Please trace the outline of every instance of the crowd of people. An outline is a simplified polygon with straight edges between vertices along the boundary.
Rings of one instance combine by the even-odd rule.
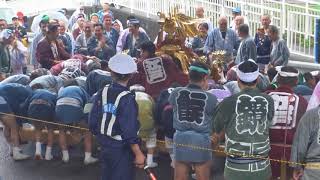
[[[158,166],[153,157],[157,146],[157,137],[162,137],[166,142],[166,147],[172,160],[171,165],[175,172],[174,180],[187,180],[193,168],[197,180],[208,180],[211,176],[212,152],[194,148],[211,149],[224,144],[226,155],[224,174],[225,179],[263,180],[280,178],[280,162],[270,161],[268,158],[294,162],[295,164],[286,165],[287,176],[296,179],[317,179],[320,174],[320,169],[311,167],[319,165],[320,147],[320,112],[320,71],[301,73],[295,68],[287,66],[290,54],[286,41],[282,39],[278,27],[271,25],[271,16],[266,14],[261,16],[261,26],[253,37],[250,33],[247,18],[241,15],[241,8],[234,8],[232,22],[222,15],[218,20],[218,27],[213,27],[213,23],[204,17],[204,8],[199,6],[196,10],[196,15],[202,22],[198,24],[199,35],[185,39],[180,46],[192,52],[193,57],[188,68],[188,74],[184,72],[176,57],[168,54],[156,54],[157,50],[166,40],[166,34],[160,29],[163,36],[159,36],[155,42],[150,41],[147,31],[141,27],[138,19],[130,15],[127,19],[127,29],[115,17],[108,4],[103,4],[103,10],[86,16],[83,6],[76,10],[69,19],[69,23],[44,15],[39,23],[39,29],[28,49],[22,41],[26,32],[25,24],[21,21],[21,16],[12,18],[14,24],[9,27],[4,19],[0,19],[0,69],[1,73],[0,92],[0,118],[5,127],[4,134],[11,149],[13,160],[22,160],[31,158],[20,149],[19,128],[22,123],[31,123],[35,128],[35,159],[51,160],[54,141],[54,130],[59,130],[59,145],[64,163],[70,162],[66,132],[75,130],[66,127],[15,118],[12,114],[47,121],[87,128],[91,131],[84,131],[84,164],[91,164],[101,160],[102,168],[102,179],[123,180],[133,179],[135,167],[143,168],[145,164],[153,169]],[[92,142],[93,134],[101,147],[99,159],[92,156]],[[212,52],[224,51],[223,63],[212,61]],[[42,143],[41,133],[43,129],[47,129],[47,139]],[[34,69],[28,74],[27,67],[27,58]],[[142,140],[147,150],[146,157],[141,149]],[[42,155],[44,142],[46,146],[44,157]],[[206,58],[206,62],[198,60],[203,56]],[[65,14],[66,10],[59,12]]]

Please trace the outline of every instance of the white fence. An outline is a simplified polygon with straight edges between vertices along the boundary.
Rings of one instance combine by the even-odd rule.
[[[226,15],[231,21],[232,15],[232,9],[235,7],[240,7],[244,16],[246,16],[249,21],[249,25],[251,28],[251,34],[255,34],[256,29],[260,26],[260,16],[263,14],[269,14],[272,18],[272,24],[277,25],[280,29],[283,35],[283,38],[287,40],[288,46],[292,53],[307,57],[314,58],[314,46],[315,22],[316,18],[320,18],[320,8],[316,9],[314,5],[320,5],[320,2],[312,2],[305,0],[259,0],[107,0],[107,2],[117,5],[127,7],[133,10],[145,12],[147,17],[151,15],[155,15],[160,11],[168,14],[174,7],[178,7],[182,12],[190,16],[195,17],[195,8],[199,6],[204,7],[206,17],[211,19],[214,25],[217,26],[217,19],[222,15]],[[293,1],[296,3],[288,3]]]

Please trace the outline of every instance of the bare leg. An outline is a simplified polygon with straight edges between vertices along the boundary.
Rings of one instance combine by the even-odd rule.
[[[42,129],[36,126],[34,137],[35,139],[36,145],[35,158],[34,156],[35,160],[40,160],[42,159],[41,154],[42,150],[41,149],[41,141],[40,143],[41,135],[41,130],[39,129]]]
[[[211,161],[209,161],[202,163],[198,163],[194,166],[196,174],[197,180],[209,180],[210,178],[210,177]]]
[[[153,133],[149,135],[149,137],[146,142],[147,152],[147,164],[150,168],[154,168],[158,166],[159,165],[155,162],[154,162],[153,158],[156,146],[157,146],[156,136],[157,136],[155,129]]]
[[[66,134],[64,130],[65,129],[60,129],[59,132],[59,144],[62,151],[63,158],[62,156],[62,158],[63,162],[67,163],[69,160],[69,156],[67,146]]]
[[[155,161],[154,163],[153,157],[155,150],[155,148],[153,147],[148,147],[148,142],[147,144],[147,164],[150,168],[154,168],[158,166],[158,165]]]
[[[52,147],[53,143],[54,135],[53,129],[48,129],[48,140],[46,150],[45,159],[47,160],[51,160],[53,158],[52,155]]]
[[[85,133],[84,140],[85,152],[92,152],[92,135],[90,131],[86,131]]]
[[[176,180],[187,180],[189,179],[189,175],[190,167],[187,163],[179,161],[175,161],[174,178]]]
[[[15,147],[18,147],[19,145],[19,139],[18,126],[16,122],[16,118],[13,116],[9,116],[3,115],[2,117],[2,121],[5,127],[6,130],[7,128],[7,133],[10,132],[10,138],[7,138],[11,140],[7,142],[9,143],[13,143],[11,144]],[[7,135],[8,137],[8,134]]]
[[[47,146],[52,147],[53,143],[54,135],[54,133],[52,129],[49,129],[48,132],[48,139]]]
[[[66,133],[63,129],[60,129],[59,132],[59,144],[62,151],[65,150],[67,150],[67,146]]]
[[[7,126],[3,123],[4,128],[3,129],[4,136],[8,144],[8,145],[10,156],[13,156],[13,149],[12,145],[11,132],[10,127]]]
[[[147,151],[148,154],[152,154],[153,155],[154,154],[154,150],[156,149],[153,148],[148,148]]]
[[[7,130],[7,135],[6,135],[9,140],[8,143],[11,143],[13,147],[13,159],[16,160],[23,160],[29,158],[29,156],[21,153],[19,147],[18,147],[20,143],[19,142],[19,128],[16,122],[16,118],[13,116],[3,115],[1,118],[4,125]],[[10,132],[10,136],[9,134]]]
[[[86,131],[85,134],[84,141],[85,149],[85,153],[84,164],[86,165],[95,163],[99,160],[93,157],[92,156],[92,135],[90,131]]]
[[[41,138],[41,130],[40,130],[37,128],[36,127],[34,137],[36,142],[40,142]]]
[[[9,127],[7,127],[4,125],[5,126],[4,129],[4,135],[6,140],[9,144],[13,143],[11,141],[11,132]]]

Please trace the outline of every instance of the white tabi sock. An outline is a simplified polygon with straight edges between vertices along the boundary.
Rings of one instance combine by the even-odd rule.
[[[147,165],[149,165],[153,163],[153,154],[147,154]]]
[[[91,157],[92,153],[90,152],[85,152],[85,160],[89,160]]]
[[[174,155],[175,154],[171,153],[170,154],[171,161],[174,161]]]
[[[92,153],[90,152],[85,152],[85,155],[84,164],[87,165],[95,163],[99,160],[97,159],[93,157],[92,158]]]
[[[22,150],[18,147],[13,147],[13,159],[16,160],[24,160],[28,158],[29,158],[29,156],[20,152]]]
[[[45,153],[46,160],[48,158],[49,160],[52,156],[52,147],[48,146],[46,148],[46,155]]]
[[[46,148],[46,154],[50,154],[51,156],[52,151],[52,147],[48,146]]]
[[[175,168],[174,159],[174,154],[172,153],[170,153],[171,163],[171,167],[174,168]]]
[[[8,146],[8,147],[10,155],[12,156],[13,152],[13,147],[10,143]]]
[[[13,154],[17,154],[22,153],[20,151],[22,150],[18,147],[13,147]]]
[[[36,147],[35,154],[37,155],[41,155],[41,143],[40,142],[36,142]]]
[[[69,160],[69,155],[68,150],[63,150],[62,153],[63,156],[62,159],[64,162],[68,162]]]

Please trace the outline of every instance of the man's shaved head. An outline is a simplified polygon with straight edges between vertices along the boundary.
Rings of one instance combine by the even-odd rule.
[[[202,7],[197,7],[196,10],[196,16],[199,18],[204,18],[204,8]]]
[[[220,31],[225,32],[227,31],[228,21],[227,17],[225,16],[221,16],[218,21],[219,26],[220,30]]]

